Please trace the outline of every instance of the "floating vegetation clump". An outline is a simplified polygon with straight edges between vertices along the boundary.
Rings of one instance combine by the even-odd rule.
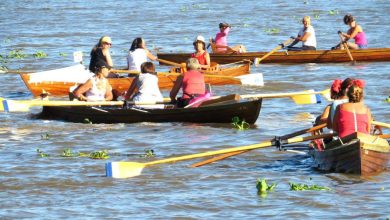
[[[389,102],[390,104],[390,96],[386,98],[385,101],[385,102]]]
[[[24,53],[22,49],[16,49],[11,51],[10,51],[6,58],[9,59],[22,59],[27,57],[28,55]]]
[[[339,13],[339,11],[337,10],[329,10],[328,14],[329,12],[329,15],[338,15]]]
[[[299,191],[314,190],[318,191],[325,190],[332,190],[329,187],[319,186],[315,184],[312,185],[302,184],[290,182],[289,184],[290,186],[290,190],[293,191]]]
[[[154,150],[152,149],[145,149],[145,153],[139,157],[146,158],[150,158],[155,157]]]
[[[65,148],[60,156],[63,157],[75,157],[79,154],[77,152],[77,154],[73,152],[70,148]]]
[[[264,31],[265,33],[270,34],[279,34],[280,33],[280,29],[278,28],[266,28]]]
[[[44,140],[48,140],[50,136],[48,133],[44,133],[46,134],[41,134],[41,139]]]
[[[108,154],[108,151],[106,150],[102,150],[104,151],[98,151],[90,153],[89,158],[94,159],[108,159],[110,158]]]
[[[238,117],[236,116],[232,118],[232,124],[236,129],[241,130],[245,130],[250,128],[250,125],[246,122],[244,121],[246,120],[242,120]]]
[[[77,152],[71,151],[73,150],[69,148],[65,148],[59,156],[62,157],[68,158],[87,157],[93,159],[109,159],[110,157],[108,153],[108,150],[97,151],[89,153]],[[36,150],[40,157],[49,157],[49,154],[44,153],[44,152],[39,149]]]
[[[37,153],[41,156],[39,157],[49,157],[49,154],[44,153],[44,152],[39,149],[36,149]]]
[[[84,124],[92,124],[92,120],[91,122],[88,118],[85,118],[83,121]]]
[[[32,55],[36,58],[44,58],[48,56],[45,52],[41,51],[38,51]]]
[[[59,56],[63,57],[67,57],[68,56],[67,53],[61,52],[60,51]]]
[[[264,196],[268,193],[266,192],[272,192],[276,186],[277,184],[275,183],[268,185],[265,178],[262,179],[258,178],[256,182],[256,186],[258,195]]]

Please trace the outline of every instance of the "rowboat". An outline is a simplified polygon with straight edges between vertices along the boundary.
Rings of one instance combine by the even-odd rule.
[[[234,117],[238,117],[248,123],[251,124],[255,123],[259,115],[262,103],[262,99],[256,99],[258,100],[244,101],[237,101],[197,107],[198,108],[177,108],[172,105],[164,105],[164,108],[150,108],[154,106],[150,106],[147,108],[143,108],[132,105],[125,105],[120,107],[110,106],[76,106],[72,107],[68,106],[44,106],[41,113],[37,118],[44,119],[52,119],[73,122],[84,122],[87,120],[93,123],[126,123],[149,122],[181,122],[204,123],[231,123]]]
[[[285,51],[275,52],[265,59],[260,62],[263,63],[282,63],[286,64],[303,63],[329,63],[350,62],[350,59],[345,50],[316,50],[314,51]],[[364,49],[350,50],[352,56],[355,61],[360,62],[390,61],[390,48],[372,48],[368,49]],[[213,61],[221,64],[235,62],[245,59],[250,60],[254,62],[254,58],[260,58],[269,52],[246,52],[248,53],[232,54],[210,53],[210,59]],[[192,54],[188,53],[158,53],[157,55],[159,58],[173,62],[183,62]]]
[[[376,174],[386,169],[390,156],[390,147],[388,141],[379,137],[357,132],[339,140],[335,140],[326,145],[324,150],[313,149],[308,152],[314,158],[314,167],[322,171],[359,174],[362,176],[367,176]]]
[[[63,96],[68,95],[71,87],[75,87],[78,85],[83,83],[94,74],[85,69],[83,65],[79,64],[74,66],[48,71],[31,73],[19,73],[26,86],[34,96],[38,96],[46,92],[53,96]],[[205,71],[205,82],[214,85],[241,84],[240,80],[233,77],[238,76],[246,76],[250,71],[250,66],[249,62],[239,64],[226,66],[222,65],[217,68],[213,68],[208,71]],[[135,77],[124,77],[122,78],[108,78],[111,87],[121,93],[126,92]],[[159,85],[160,89],[171,89],[178,75],[177,73],[168,74],[158,73],[159,81]]]

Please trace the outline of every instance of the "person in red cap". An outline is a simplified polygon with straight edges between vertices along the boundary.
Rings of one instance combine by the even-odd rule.
[[[246,52],[246,49],[244,45],[238,45],[230,47],[228,46],[227,37],[230,31],[231,27],[228,23],[221,23],[219,24],[220,32],[217,33],[215,39],[216,52],[219,53],[227,53],[231,52],[236,53],[242,53]]]
[[[333,130],[339,134],[337,135],[341,138],[349,135],[355,132],[360,132],[364,133],[369,134],[371,130],[371,126],[372,116],[370,110],[363,102],[363,95],[365,83],[363,80],[358,79],[353,81],[352,85],[348,89],[347,95],[349,101],[348,103],[340,104],[336,109],[336,110],[333,122]]]

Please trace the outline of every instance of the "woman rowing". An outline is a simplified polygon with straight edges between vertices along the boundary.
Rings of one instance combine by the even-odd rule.
[[[338,133],[339,137],[344,137],[355,132],[360,132],[368,134],[370,133],[372,116],[369,108],[363,103],[364,81],[360,80],[354,80],[353,84],[349,88],[347,94],[349,101],[348,103],[341,104],[337,107],[333,123],[333,130]]]
[[[347,44],[350,49],[360,49],[367,48],[368,43],[367,40],[365,33],[360,25],[357,24],[355,19],[352,15],[348,14],[346,15],[345,15],[343,20],[346,25],[349,25],[350,29],[345,33],[339,31],[339,34],[343,36],[344,40]],[[346,42],[350,39],[354,39],[355,43],[350,42]]]
[[[146,47],[146,44],[144,39],[139,37],[134,39],[130,48],[129,51],[127,58],[127,69],[130,70],[134,70],[140,72],[141,70],[141,64],[142,64],[148,61],[148,59],[153,60],[157,60],[157,57],[152,54]]]
[[[198,35],[193,43],[193,44],[195,51],[196,52],[191,55],[191,58],[196,58],[198,61],[201,69],[206,69],[210,67],[210,57],[209,53],[207,53],[206,49],[206,45],[205,40],[203,36],[199,35],[199,37]]]
[[[228,45],[227,41],[227,37],[230,31],[231,27],[228,23],[220,23],[219,26],[220,32],[217,33],[215,39],[216,52],[219,53],[227,53],[231,52],[236,53],[242,53],[246,52],[246,49],[244,45],[238,45],[230,47]]]
[[[131,85],[126,93],[125,97],[126,101],[132,97],[132,101],[147,102],[163,102],[163,97],[159,89],[158,84],[158,78],[156,73],[154,64],[151,62],[145,62],[140,65],[141,73],[133,80]]]
[[[193,58],[189,58],[186,63],[187,72],[180,76],[178,76],[172,89],[170,92],[170,96],[171,100],[175,101],[180,88],[182,89],[183,95],[177,99],[177,107],[184,107],[190,103],[192,99],[202,96],[206,95],[205,83],[203,74],[199,71],[200,65],[197,59]]]
[[[109,68],[113,68],[113,64],[109,50],[112,45],[112,43],[111,38],[107,36],[104,36],[100,38],[99,42],[95,45],[91,51],[90,55],[91,57],[89,66],[89,70],[94,73],[95,73],[98,67],[104,66]]]
[[[112,88],[106,78],[108,76],[109,72],[109,68],[105,66],[101,63],[97,63],[96,71],[94,76],[89,79],[83,84],[76,88],[73,92],[74,97],[81,101],[109,101],[113,99]]]
[[[315,30],[311,24],[311,20],[309,16],[304,16],[302,20],[303,26],[303,27],[299,32],[297,36],[298,37],[295,37],[293,42],[288,46],[287,45],[287,49],[292,51],[311,50],[316,50],[317,45],[316,40]],[[295,45],[299,42],[300,40],[302,43],[302,47],[292,47]]]

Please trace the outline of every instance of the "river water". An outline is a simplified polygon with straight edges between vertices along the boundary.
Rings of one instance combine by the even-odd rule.
[[[33,116],[41,111],[36,107],[28,113],[0,113],[0,156],[1,160],[0,179],[1,219],[17,219],[22,218],[45,219],[250,219],[261,217],[268,219],[389,219],[390,172],[386,171],[377,176],[364,179],[354,175],[319,173],[311,168],[312,162],[308,156],[290,152],[281,152],[273,148],[260,149],[199,168],[189,168],[192,161],[146,167],[141,176],[128,179],[113,179],[105,177],[105,160],[95,160],[84,157],[65,158],[60,156],[67,147],[74,152],[90,152],[107,150],[111,157],[108,161],[145,161],[230,147],[258,143],[279,135],[310,127],[315,116],[321,113],[327,102],[314,105],[295,105],[290,99],[266,99],[254,128],[240,132],[230,125],[174,123],[102,124],[79,124],[54,121],[34,120]],[[220,1],[213,3],[206,1],[141,1],[49,1],[1,0],[0,5],[0,53],[3,58],[16,50],[29,56],[21,59],[8,59],[0,64],[12,69],[47,70],[73,65],[72,52],[82,50],[87,64],[89,51],[102,35],[110,35],[113,41],[112,54],[115,66],[124,68],[126,53],[134,37],[143,36],[151,52],[192,52],[192,41],[199,33],[208,38],[214,36],[221,21],[229,22],[233,27],[229,37],[230,44],[244,43],[249,51],[269,51],[290,36],[296,34],[301,26],[300,18],[310,14],[317,36],[318,48],[325,49],[332,47],[338,42],[337,30],[348,30],[341,20],[346,13],[353,13],[366,32],[371,47],[385,47],[389,45],[389,19],[390,2],[386,0],[338,1],[317,1],[311,0],[289,1]],[[264,73],[265,87],[225,86],[212,88],[215,95],[302,91],[306,89],[327,89],[333,79],[351,77],[361,78],[367,81],[366,102],[378,121],[390,122],[389,105],[383,101],[390,93],[389,63],[375,63],[339,64],[264,65],[251,69],[252,73]],[[16,74],[0,74],[1,87],[0,96],[13,99],[29,99],[33,97]],[[257,196],[256,183],[257,178],[266,178],[269,183],[277,183],[276,189],[265,197]],[[311,184],[329,187],[331,191],[290,191],[289,182]],[[151,159],[142,157],[147,149],[153,149],[156,156]],[[40,52],[47,53],[47,58],[37,58],[32,55]],[[37,148],[50,156],[42,158],[37,152]]]

